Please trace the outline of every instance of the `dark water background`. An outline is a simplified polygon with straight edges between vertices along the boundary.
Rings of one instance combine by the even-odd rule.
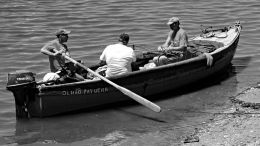
[[[0,0],[0,105],[0,145],[44,145],[49,144],[72,145],[118,145],[126,141],[126,145],[159,145],[160,140],[166,137],[165,146],[180,140],[175,138],[191,131],[198,125],[209,119],[212,114],[229,107],[228,98],[255,84],[259,81],[260,43],[260,5],[258,0],[220,0],[216,1],[204,0],[151,0],[147,1],[131,0],[73,0],[69,1],[61,0]],[[200,25],[213,26],[234,24],[237,19],[241,21],[243,28],[236,54],[233,60],[230,75],[220,79],[209,80],[202,82],[205,86],[177,93],[172,93],[169,97],[154,102],[163,108],[162,113],[158,114],[153,112],[138,104],[127,106],[114,106],[108,109],[77,113],[69,115],[40,119],[22,120],[16,120],[15,113],[15,104],[12,94],[5,89],[7,80],[7,72],[23,69],[37,73],[37,79],[41,79],[49,70],[48,58],[40,53],[40,49],[46,42],[55,38],[54,33],[58,28],[65,28],[72,31],[68,42],[73,58],[85,60],[87,66],[96,63],[100,54],[106,45],[117,42],[117,36],[124,31],[130,34],[130,43],[138,44],[143,49],[154,49],[164,41],[169,30],[166,23],[171,16],[178,16],[181,20],[181,26],[186,29],[190,38],[200,32]],[[169,95],[160,95],[164,97]]]

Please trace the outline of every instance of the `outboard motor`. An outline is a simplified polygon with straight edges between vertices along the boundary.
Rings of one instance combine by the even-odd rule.
[[[11,91],[13,94],[15,99],[16,109],[16,116],[21,118],[30,117],[28,110],[28,106],[30,101],[33,101],[35,97],[36,85],[35,78],[35,74],[31,72],[23,70],[19,71],[13,72],[12,73],[8,73],[8,77],[7,90]]]

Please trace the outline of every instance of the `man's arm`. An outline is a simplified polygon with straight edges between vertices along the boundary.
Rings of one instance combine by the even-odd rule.
[[[161,46],[165,48],[169,47],[170,43],[171,45],[171,39],[173,32],[174,31],[170,31],[168,34],[168,36],[165,42],[165,43]]]
[[[170,46],[167,48],[164,49],[167,51],[173,50],[177,51],[181,51],[185,50],[187,46],[182,45],[182,46],[175,47],[171,46]]]
[[[44,45],[41,49],[41,53],[45,54],[46,55],[53,56],[62,55],[60,54],[64,51],[62,50],[58,51],[54,51],[55,47],[54,48],[53,43],[49,42],[48,43]]]
[[[169,47],[171,43],[171,39],[173,32],[174,31],[170,31],[168,34],[167,38],[164,44],[163,45],[158,47],[158,51],[165,51],[167,47],[168,48]]]
[[[41,49],[41,53],[45,54],[46,55],[52,56],[56,56],[57,54],[58,53],[53,51],[55,48],[49,45],[51,44],[48,43],[44,45]]]

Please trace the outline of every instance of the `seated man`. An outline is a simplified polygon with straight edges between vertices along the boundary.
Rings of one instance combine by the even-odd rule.
[[[100,57],[101,64],[105,64],[107,65],[107,69],[105,73],[106,73],[106,77],[111,77],[116,75],[120,75],[132,71],[131,64],[131,63],[136,61],[136,57],[133,49],[132,48],[127,46],[127,45],[129,41],[129,35],[124,33],[120,35],[119,39],[119,43],[107,46],[102,53]]]
[[[158,47],[158,51],[161,51],[166,53],[167,55],[167,52],[175,51],[174,55],[175,54],[179,54],[185,52],[186,52],[188,44],[188,37],[184,29],[180,28],[179,24],[180,26],[179,18],[175,17],[171,17],[173,18],[170,18],[167,24],[168,25],[170,26],[171,30],[169,33],[166,41],[163,45]],[[176,61],[176,58],[170,58],[164,55],[160,56],[154,57],[153,61],[157,66],[166,64],[171,63]],[[179,57],[183,57],[183,54],[179,56]],[[169,54],[171,54],[170,52]]]

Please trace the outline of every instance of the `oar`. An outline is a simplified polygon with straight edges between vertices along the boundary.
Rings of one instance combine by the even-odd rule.
[[[47,81],[44,81],[36,82],[36,85],[38,85],[50,83],[56,82],[56,80],[51,80]]]
[[[130,46],[134,49],[132,50],[139,51],[144,51],[148,52],[153,51],[157,51],[157,49],[153,50],[154,49],[149,49],[142,45],[136,44],[130,44]]]
[[[104,81],[111,85],[126,95],[143,105],[147,107],[156,112],[160,112],[161,110],[161,108],[159,106],[144,98],[125,88],[116,84],[113,82],[104,77],[97,73],[93,71],[87,67],[73,59],[68,56],[64,54],[62,54],[66,59],[83,68],[94,75],[98,77]]]

